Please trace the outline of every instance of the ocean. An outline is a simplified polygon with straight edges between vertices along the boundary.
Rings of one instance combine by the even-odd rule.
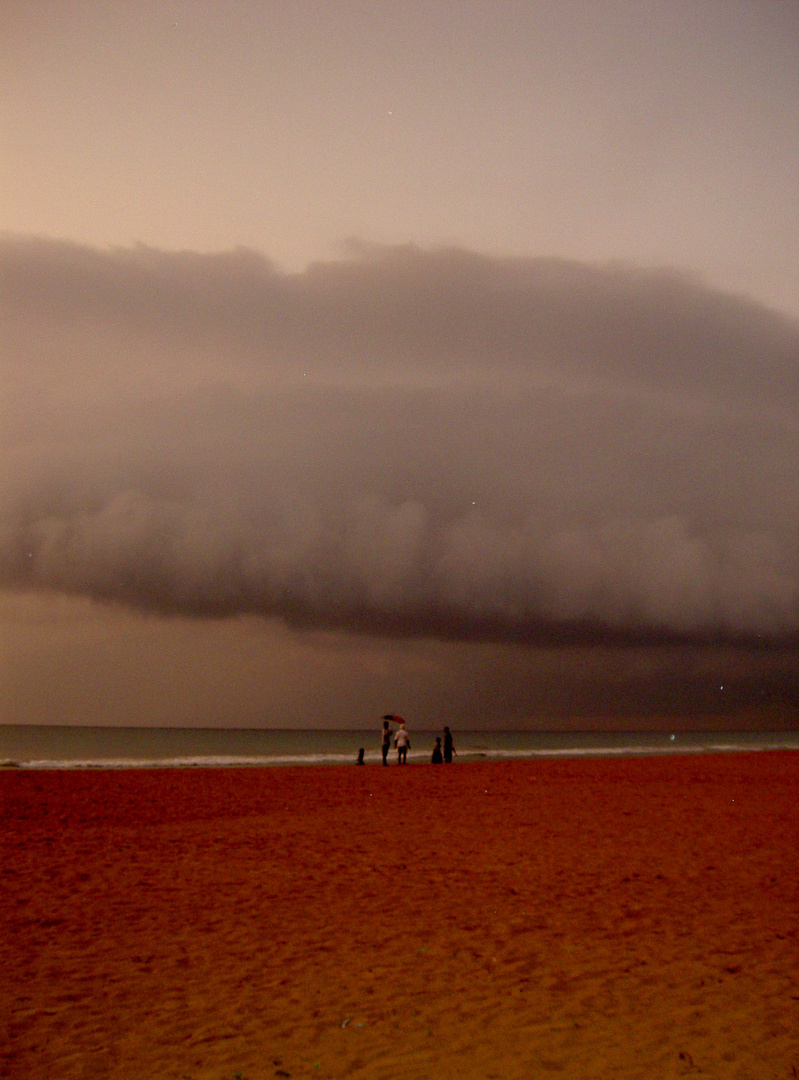
[[[285,766],[354,764],[360,747],[364,747],[367,764],[380,763],[380,727],[369,730],[277,730],[34,726],[0,725],[0,766],[27,768],[91,768]],[[609,733],[506,731],[463,731],[453,728],[457,762],[565,756],[625,756],[679,753],[735,752],[784,749],[799,750],[799,732]],[[436,731],[411,731],[410,762],[429,762]],[[394,765],[397,754],[392,750],[389,761]]]

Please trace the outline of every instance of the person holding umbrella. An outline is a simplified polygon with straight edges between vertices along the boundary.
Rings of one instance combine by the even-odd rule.
[[[381,751],[382,755],[382,765],[387,767],[388,763],[387,757],[391,744],[393,733],[389,723],[395,719],[391,714],[383,716],[383,725]]]

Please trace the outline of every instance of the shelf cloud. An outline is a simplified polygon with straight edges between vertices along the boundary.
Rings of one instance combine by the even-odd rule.
[[[383,248],[352,242],[341,259],[287,275],[256,252],[169,253],[148,248],[101,250],[46,239],[6,236],[0,244],[4,333],[0,572],[4,587],[70,593],[158,612],[210,618],[254,612],[308,627],[332,627],[380,635],[517,642],[796,640],[799,622],[799,324],[743,296],[727,294],[673,270],[528,258],[495,258],[457,249]]]

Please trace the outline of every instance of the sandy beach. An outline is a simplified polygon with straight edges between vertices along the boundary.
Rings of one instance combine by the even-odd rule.
[[[668,1077],[792,1078],[799,1074],[799,759],[788,752],[433,766],[37,772],[7,769],[0,776],[2,859],[0,866],[0,1076],[18,1079],[263,1080],[267,1078],[526,1078],[558,1074],[583,1080]]]

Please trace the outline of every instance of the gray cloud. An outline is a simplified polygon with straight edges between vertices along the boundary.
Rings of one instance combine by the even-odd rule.
[[[0,572],[5,586],[65,591],[159,611],[212,616],[251,612],[281,616],[290,622],[391,634],[510,640],[621,640],[794,638],[799,630],[799,481],[799,326],[775,312],[672,271],[579,264],[547,259],[495,259],[463,251],[354,247],[345,260],[287,276],[250,250],[208,256],[141,249],[100,251],[65,243],[10,237],[0,246],[5,344]]]

